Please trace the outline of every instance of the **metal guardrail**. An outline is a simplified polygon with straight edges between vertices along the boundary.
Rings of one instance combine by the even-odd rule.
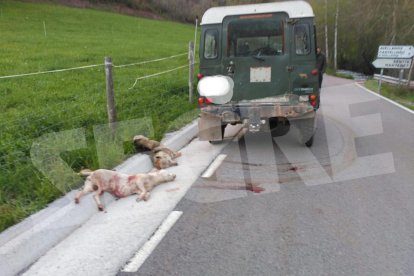
[[[381,81],[393,84],[400,84],[400,82],[399,78],[392,77],[390,76],[382,75],[382,79],[380,74],[374,74],[374,79],[377,80],[383,80]],[[402,85],[407,85],[408,80],[404,79],[402,79],[401,82]],[[410,81],[410,87],[414,87],[414,81]]]

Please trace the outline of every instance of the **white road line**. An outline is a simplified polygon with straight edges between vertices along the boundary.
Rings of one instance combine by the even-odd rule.
[[[362,85],[358,84],[360,83],[356,83],[354,84],[361,88],[370,93],[387,101],[401,108],[402,109],[411,113],[414,114],[414,111],[392,100],[381,95],[370,90]]]
[[[176,222],[181,216],[183,212],[179,211],[172,211],[169,215],[163,222],[155,233],[143,246],[121,271],[126,272],[136,272],[150,255],[157,246]]]
[[[207,170],[203,173],[201,177],[204,178],[210,178],[220,166],[227,156],[226,154],[221,154],[216,157],[216,158],[210,165]]]

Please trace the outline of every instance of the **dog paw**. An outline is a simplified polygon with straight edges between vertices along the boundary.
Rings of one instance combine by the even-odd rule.
[[[144,201],[147,201],[149,198],[150,197],[150,193],[149,192],[145,194],[143,198]]]
[[[77,198],[75,198],[74,202],[75,200],[75,204],[79,204],[79,199]]]

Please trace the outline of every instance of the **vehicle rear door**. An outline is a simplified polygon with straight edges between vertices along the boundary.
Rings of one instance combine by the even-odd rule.
[[[235,83],[233,101],[250,100],[284,95],[289,89],[289,75],[286,69],[289,64],[289,58],[285,43],[285,25],[287,13],[271,13],[267,14],[263,14],[232,16],[225,17],[223,21],[222,58],[224,74],[232,77]]]
[[[289,24],[290,34],[292,38],[292,43],[290,43],[290,59],[291,59],[289,68],[291,84],[291,91],[295,94],[302,95],[319,93],[318,84],[318,77],[316,69],[316,56],[314,28],[312,19],[308,18],[301,19],[291,20]]]

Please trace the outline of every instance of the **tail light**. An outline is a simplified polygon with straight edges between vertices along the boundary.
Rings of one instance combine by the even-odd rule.
[[[197,74],[197,79],[200,80],[204,77],[204,75],[200,73]]]
[[[317,105],[317,95],[311,94],[313,95],[309,95],[309,99],[310,103],[313,107],[316,107]]]
[[[313,69],[311,72],[311,73],[313,76],[317,76],[319,72],[318,73],[318,69]]]
[[[209,105],[213,103],[212,99],[210,98],[203,97],[199,97],[198,101],[199,107],[204,107],[205,105]]]

